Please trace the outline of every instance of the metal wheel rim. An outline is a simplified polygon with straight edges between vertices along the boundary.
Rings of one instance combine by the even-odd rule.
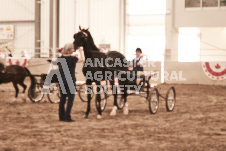
[[[175,90],[172,86],[168,91],[167,93],[166,100],[168,110],[171,111],[174,109],[175,105],[176,98],[175,100],[176,97]]]
[[[50,89],[50,93],[48,94],[48,98],[51,103],[59,103],[60,101],[60,91],[58,85],[57,87],[51,88]]]
[[[79,93],[78,91],[80,99],[84,102],[88,102],[87,97],[88,93],[85,82],[84,84],[81,85],[79,89]],[[93,95],[93,90],[92,88],[91,95],[91,100],[93,98],[94,94]]]
[[[104,100],[101,100],[101,111],[105,111],[103,110],[105,109],[107,100],[106,99],[102,99]]]
[[[152,113],[155,114],[158,110],[159,102],[158,98],[159,100],[158,95],[158,94],[157,90],[153,89],[155,90],[151,92],[149,96],[149,106]]]
[[[122,109],[123,108],[125,104],[124,100],[123,95],[119,95],[119,97],[117,97],[117,103],[118,109]],[[119,100],[119,101],[118,102],[118,100]]]
[[[40,102],[44,96],[45,95],[41,92],[42,90],[43,89],[39,86],[38,85],[35,89],[35,98],[31,96],[31,89],[29,89],[28,93],[30,94],[28,94],[30,99],[32,100],[30,101],[37,103],[35,102]]]

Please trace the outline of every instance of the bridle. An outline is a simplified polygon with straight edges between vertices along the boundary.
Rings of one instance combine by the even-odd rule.
[[[88,37],[88,34],[86,32],[82,31],[81,31],[87,40]]]
[[[81,35],[82,33],[81,37],[85,40],[83,41],[80,41],[80,44],[78,45],[83,45],[84,43],[84,41],[87,41],[88,37],[88,34],[85,32],[81,30],[80,31]],[[76,41],[76,38],[75,39]]]

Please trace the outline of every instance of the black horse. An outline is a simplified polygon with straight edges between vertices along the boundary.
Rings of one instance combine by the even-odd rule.
[[[111,115],[116,115],[117,105],[117,93],[118,91],[115,85],[115,77],[117,77],[119,72],[124,71],[128,71],[129,64],[130,63],[126,61],[125,56],[120,53],[116,51],[110,51],[106,54],[99,51],[99,50],[94,43],[93,39],[88,29],[83,29],[79,26],[80,31],[78,33],[74,34],[74,48],[76,49],[79,47],[83,46],[85,58],[85,63],[83,67],[83,73],[86,78],[86,85],[89,86],[94,82],[96,83],[97,87],[97,92],[96,99],[99,104],[97,107],[98,113],[97,118],[101,118],[102,114],[101,111],[100,100],[101,102],[100,93],[99,93],[101,89],[100,82],[100,81],[105,80],[109,80],[110,82],[110,87],[112,88],[114,97],[114,106]],[[125,78],[127,74],[122,73],[119,77],[123,77],[124,81],[119,78],[118,79],[118,83],[121,87],[122,96],[122,100],[123,98],[125,103],[124,111],[125,114],[128,114],[128,110],[126,107],[128,106],[126,102],[127,95],[127,87],[123,87],[127,84],[128,84],[128,80]],[[91,94],[88,94],[87,97],[88,102],[87,106],[87,110],[85,116],[87,119],[90,111],[90,106]],[[94,77],[98,74],[95,73],[100,73],[102,76],[102,78],[96,78]],[[95,63],[99,61],[102,63],[98,64]],[[92,67],[92,63],[94,64]]]
[[[31,84],[30,87],[31,91],[31,95],[34,96],[35,94],[35,83],[36,79],[32,76],[30,72],[26,67],[22,67],[18,65],[16,65],[6,66],[5,68],[4,64],[0,63],[0,84],[5,83],[7,83],[12,82],[16,92],[15,97],[15,99],[17,99],[19,91],[17,84],[21,85],[23,88],[23,96],[27,87],[24,83],[26,76],[29,76],[31,80]]]

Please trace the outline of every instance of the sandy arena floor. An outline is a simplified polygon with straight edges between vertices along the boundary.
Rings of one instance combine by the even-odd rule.
[[[111,117],[110,113],[113,106],[113,96],[109,97],[107,106],[103,114],[103,119],[99,120],[95,119],[97,114],[94,102],[92,99],[91,112],[88,119],[83,118],[86,108],[86,104],[80,101],[77,94],[72,111],[72,118],[77,121],[72,123],[60,122],[58,119],[58,104],[51,104],[46,97],[39,103],[32,103],[28,98],[25,104],[19,95],[17,102],[11,103],[14,97],[14,89],[11,84],[1,84],[0,89],[0,151],[19,151],[30,150],[34,151],[38,150],[42,151],[49,150],[96,150],[100,151],[113,150],[137,150],[141,151],[160,150],[226,150],[226,87],[220,86],[196,85],[174,85],[177,93],[177,99],[175,108],[173,112],[167,112],[165,108],[165,102],[161,98],[157,115],[150,115],[148,107],[148,101],[138,96],[129,96],[128,99],[130,114],[125,116],[119,109],[115,117]],[[164,94],[171,85],[160,85],[159,91]]]

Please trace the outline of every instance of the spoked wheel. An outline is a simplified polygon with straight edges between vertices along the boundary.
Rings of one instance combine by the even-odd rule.
[[[153,114],[157,113],[159,104],[159,94],[157,89],[155,87],[151,92],[150,90],[148,101],[149,99],[149,110],[151,114]]]
[[[118,104],[116,104],[118,109],[120,110],[123,109],[123,108],[125,104],[125,100],[123,95],[121,94],[117,94],[117,98],[116,103]],[[116,88],[116,92],[120,93],[118,91],[118,88]]]
[[[97,110],[98,109],[100,105],[101,111],[104,111],[106,107],[107,101],[107,96],[106,91],[107,93],[106,87],[101,86],[101,90],[100,95],[101,99],[99,103],[96,98],[95,101]]]
[[[48,98],[51,103],[59,103],[60,101],[60,90],[59,85],[60,84],[56,83],[56,87],[51,88],[49,89],[50,91],[49,95],[48,93],[47,96]]]
[[[32,95],[31,91],[32,93],[31,86],[28,91],[28,96],[31,101],[35,103],[40,102],[44,96],[43,92],[42,94],[42,89],[41,85],[36,83],[35,86],[34,91],[34,95]]]
[[[174,111],[173,110],[175,106],[176,98],[176,92],[174,87],[170,87],[170,88],[167,93],[166,96],[166,108],[168,112]]]
[[[94,95],[93,90],[93,89],[89,87],[89,88],[86,87],[86,83],[85,83],[81,85],[80,85],[78,93],[79,93],[79,99],[80,97],[81,101],[86,102],[88,101],[87,98],[88,93],[91,93],[91,99],[92,99]]]

